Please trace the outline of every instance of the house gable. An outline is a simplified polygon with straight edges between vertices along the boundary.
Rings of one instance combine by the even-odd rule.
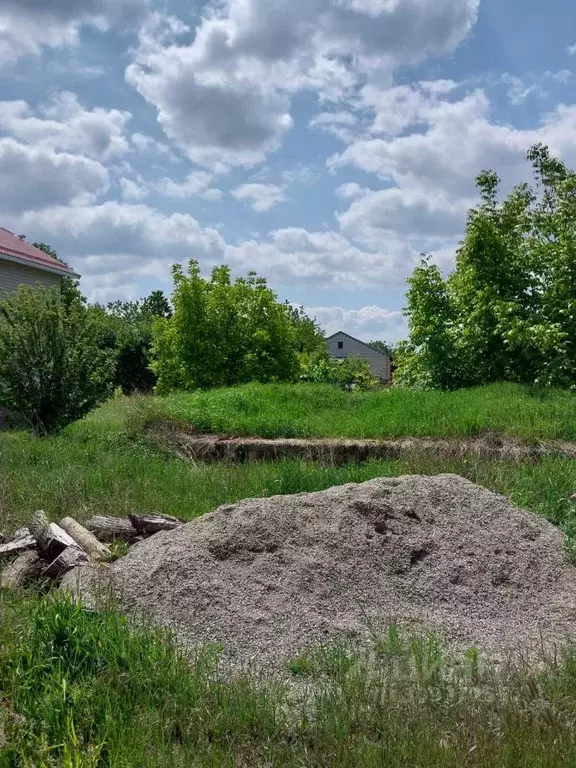
[[[364,342],[351,336],[343,331],[339,331],[326,339],[326,341],[330,354],[337,359],[344,359],[350,357],[358,357],[367,361],[374,375],[385,381],[390,381],[390,357],[387,355],[376,350]]]

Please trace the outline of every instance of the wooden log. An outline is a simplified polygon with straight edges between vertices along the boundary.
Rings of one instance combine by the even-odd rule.
[[[33,516],[29,525],[30,531],[36,540],[41,551],[45,558],[50,562],[58,557],[58,555],[69,547],[74,547],[78,548],[76,541],[58,525],[54,523],[50,523],[47,517],[43,511],[38,511]]]
[[[5,589],[15,589],[23,587],[29,581],[40,573],[41,565],[43,561],[37,551],[28,550],[20,553],[18,557],[0,573],[0,588]]]
[[[23,527],[12,533],[14,534],[10,537],[10,541],[15,541],[15,540],[27,537],[31,535],[31,533],[28,527]]]
[[[166,531],[173,530],[182,525],[182,521],[169,515],[129,515],[129,518],[136,530],[140,533],[146,535],[157,533],[161,531]]]
[[[75,546],[70,546],[63,550],[58,555],[43,571],[43,575],[49,578],[57,579],[69,571],[76,567],[89,565],[91,561],[87,554],[82,550]]]
[[[95,561],[100,561],[109,559],[112,553],[109,548],[98,540],[96,536],[80,524],[72,517],[66,517],[61,520],[59,524],[62,529],[74,539],[78,546],[82,549]]]
[[[25,537],[11,541],[5,544],[0,545],[0,558],[11,556],[18,554],[27,550],[35,549],[37,545],[36,539],[30,535]]]
[[[93,533],[99,540],[106,541],[111,541],[115,539],[122,539],[128,541],[138,533],[128,518],[124,518],[101,516],[93,516],[86,524],[87,529]]]

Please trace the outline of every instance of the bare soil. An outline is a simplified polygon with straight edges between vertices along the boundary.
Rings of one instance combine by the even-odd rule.
[[[576,459],[576,443],[568,441],[549,441],[532,444],[492,435],[482,437],[445,439],[412,437],[386,440],[362,439],[302,438],[286,438],[268,439],[256,437],[237,437],[220,435],[198,434],[194,430],[169,424],[156,424],[152,431],[153,436],[168,448],[188,460],[201,461],[257,461],[299,457],[304,459],[339,464],[372,459],[401,459],[416,456],[429,456],[439,459],[450,459],[466,456],[498,460],[536,460],[547,455],[559,455]]]
[[[393,621],[436,631],[457,644],[472,644],[497,651],[536,647],[543,636],[547,641],[560,640],[576,630],[576,569],[565,562],[562,532],[532,513],[515,507],[506,499],[453,474],[433,477],[410,476],[335,487],[327,491],[244,501],[221,508],[175,530],[158,534],[134,547],[129,554],[105,570],[77,569],[66,577],[63,585],[90,601],[96,583],[111,582],[125,612],[146,616],[173,629],[185,643],[217,642],[224,645],[233,659],[267,661],[292,656],[306,646],[340,635],[356,637],[386,629]]]

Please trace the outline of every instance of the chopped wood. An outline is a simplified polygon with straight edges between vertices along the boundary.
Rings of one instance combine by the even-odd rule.
[[[62,529],[73,538],[77,545],[87,553],[89,557],[96,561],[108,560],[111,556],[111,551],[107,546],[99,541],[95,535],[71,517],[66,517],[61,520],[59,524]]]
[[[32,536],[28,536],[26,537],[11,541],[5,544],[0,545],[0,558],[14,555],[31,549],[35,549],[37,545],[36,539]]]
[[[22,587],[35,576],[40,573],[40,567],[43,561],[37,551],[28,550],[20,553],[18,557],[0,573],[0,588],[7,589],[16,589]]]
[[[78,548],[76,541],[58,525],[54,523],[50,523],[46,515],[43,511],[38,511],[33,516],[30,522],[29,527],[32,534],[36,540],[42,553],[50,562],[58,557],[58,555],[69,547],[74,547]]]
[[[168,515],[136,515],[132,514],[129,518],[135,528],[139,533],[147,535],[156,533],[162,531],[166,531],[173,530],[182,525],[182,521],[175,517]]]
[[[93,516],[86,524],[87,529],[93,533],[98,539],[105,541],[111,541],[118,538],[128,541],[138,533],[128,518],[124,518],[101,516]]]
[[[54,579],[58,578],[67,572],[79,566],[89,565],[91,561],[87,554],[76,546],[70,546],[63,550],[59,554],[48,566],[43,573],[46,577]]]
[[[11,537],[10,536],[10,541],[13,541],[27,537],[31,535],[31,533],[28,527],[22,527],[13,533]]]

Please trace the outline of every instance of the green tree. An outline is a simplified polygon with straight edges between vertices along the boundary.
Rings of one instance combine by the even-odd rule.
[[[389,343],[383,340],[373,340],[368,342],[368,345],[377,351],[381,352],[381,353],[392,357],[394,353],[395,346],[393,343]]]
[[[97,337],[97,328],[85,307],[78,304],[66,308],[58,290],[21,286],[16,292],[0,303],[0,405],[24,417],[39,434],[57,431],[73,421],[81,418],[105,399],[111,392],[114,364],[114,354],[99,347]]]
[[[138,392],[151,392],[156,383],[156,376],[150,367],[153,332],[153,324],[156,318],[167,318],[171,316],[171,306],[161,290],[155,290],[147,297],[138,301],[119,301],[109,302],[107,306],[96,305],[90,308],[98,325],[100,343],[103,348],[114,350],[116,357],[115,387],[119,387],[126,396]]]
[[[68,276],[61,277],[61,293],[64,306],[68,308],[75,304],[86,304],[86,299],[81,293],[78,280]],[[49,245],[43,242],[34,242],[32,245],[58,261],[65,266],[69,266],[65,261],[60,258],[55,250]]]
[[[178,264],[174,269],[173,316],[156,319],[154,323],[153,360],[152,367],[158,378],[157,391],[164,392],[178,388],[189,389],[237,384],[254,380],[266,382],[294,379],[298,368],[295,326],[285,305],[280,303],[265,281],[252,272],[245,278],[231,279],[229,268],[224,265],[213,270],[210,279],[202,278],[198,262],[191,261],[186,274]]]
[[[295,336],[295,342],[297,351],[302,354],[311,354],[320,351],[327,350],[325,334],[318,324],[316,319],[308,316],[302,306],[294,306],[286,301],[286,307],[293,324]]]
[[[398,368],[396,381],[424,386],[450,388],[506,380],[552,386],[576,386],[576,174],[551,155],[544,145],[534,145],[527,154],[535,176],[535,187],[519,184],[502,203],[498,201],[499,179],[493,171],[484,171],[476,178],[482,204],[469,212],[466,236],[457,253],[455,270],[446,281],[428,260],[422,261],[409,281],[407,313],[411,341],[397,355]]]

